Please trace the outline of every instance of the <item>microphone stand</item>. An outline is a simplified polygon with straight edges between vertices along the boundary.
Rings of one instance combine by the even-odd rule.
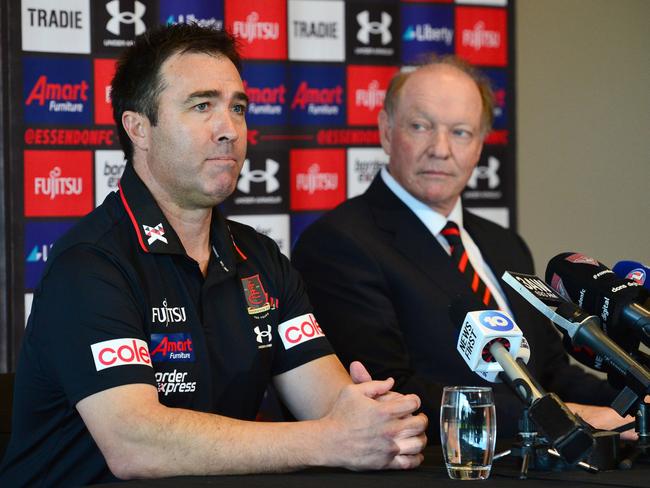
[[[622,460],[619,464],[620,469],[630,470],[639,457],[650,459],[650,404],[645,401],[639,404],[635,419],[635,431],[638,435],[638,440],[636,441],[633,449],[629,456]]]
[[[554,449],[550,445],[547,440],[539,436],[533,421],[530,419],[528,408],[525,408],[518,423],[519,428],[518,439],[511,448],[495,455],[493,459],[496,460],[509,455],[521,458],[521,462],[519,479],[527,479],[529,467],[549,470],[551,467],[551,457],[561,460],[563,465],[567,465],[561,458],[560,454]],[[599,469],[582,461],[576,463],[576,465],[590,473],[598,473]]]

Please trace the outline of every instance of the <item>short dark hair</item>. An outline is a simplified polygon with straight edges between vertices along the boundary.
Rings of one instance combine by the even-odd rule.
[[[391,119],[395,111],[399,94],[408,77],[417,70],[437,65],[445,65],[453,67],[464,73],[474,81],[479,91],[482,103],[481,126],[481,130],[484,136],[488,134],[492,127],[494,119],[494,107],[495,105],[494,96],[489,79],[476,68],[464,60],[453,55],[440,56],[433,54],[425,58],[412,70],[398,72],[392,79],[387,90],[384,101],[384,109]]]
[[[118,136],[127,161],[131,161],[133,154],[133,145],[121,122],[124,111],[132,111],[145,115],[154,126],[157,124],[159,97],[165,87],[160,73],[161,65],[174,54],[192,52],[224,56],[230,60],[241,74],[241,60],[237,47],[237,40],[227,31],[206,27],[202,27],[194,23],[155,27],[137,38],[134,44],[124,51],[118,60],[115,74],[111,84],[111,95],[114,119],[117,125]]]

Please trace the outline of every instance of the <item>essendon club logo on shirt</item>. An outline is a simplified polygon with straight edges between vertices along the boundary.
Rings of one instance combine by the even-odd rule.
[[[249,276],[241,280],[248,307],[247,308],[248,313],[251,315],[264,312],[271,308],[268,300],[268,296],[261,282],[259,275]]]
[[[333,208],[345,199],[345,149],[303,149],[301,150],[292,150],[290,154],[291,210],[321,210]]]
[[[289,349],[306,342],[321,337],[325,337],[313,314],[309,313],[294,318],[279,325],[278,328],[285,349]]]
[[[25,215],[29,217],[36,216],[83,216],[93,208],[92,181],[92,151],[51,151],[25,150],[24,155],[24,199]]]
[[[262,2],[255,0],[225,0],[225,15],[226,27],[233,35],[241,40],[241,51],[243,59],[287,59],[286,0],[266,0]]]
[[[369,66],[348,66],[347,70],[348,102],[348,108],[347,115],[349,125],[369,125],[376,126],[379,112],[382,108],[388,85],[397,68],[391,67]]]
[[[486,8],[458,7],[456,13],[456,53],[473,64],[493,66],[505,66],[507,62],[507,18],[506,9]]]
[[[146,341],[134,338],[120,338],[96,343],[91,345],[91,351],[96,369],[98,371],[118,366],[133,365],[137,364],[152,367],[152,363]]]
[[[113,116],[110,94],[111,86],[111,82],[115,72],[116,60],[112,59],[94,59],[94,66],[95,94],[95,123],[99,125],[115,124]]]

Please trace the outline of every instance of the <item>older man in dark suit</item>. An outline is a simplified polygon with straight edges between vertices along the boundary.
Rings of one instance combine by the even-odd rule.
[[[363,195],[347,201],[311,225],[300,238],[293,253],[293,262],[303,275],[320,323],[344,364],[360,359],[375,377],[394,377],[398,391],[417,393],[422,400],[424,412],[432,419],[437,419],[443,385],[486,383],[468,369],[456,350],[457,326],[450,318],[449,306],[456,296],[473,293],[489,309],[499,308],[511,312],[531,345],[530,371],[546,390],[557,392],[581,416],[599,427],[610,427],[624,421],[606,406],[615,393],[607,384],[570,364],[557,332],[499,278],[505,270],[534,273],[530,251],[519,235],[464,210],[460,196],[479,159],[483,142],[491,127],[493,103],[489,85],[474,68],[454,57],[437,58],[411,72],[400,72],[391,82],[379,120],[380,138],[390,161]],[[495,388],[500,436],[514,436],[522,404],[503,384]],[[431,421],[429,440],[437,440],[438,422]]]

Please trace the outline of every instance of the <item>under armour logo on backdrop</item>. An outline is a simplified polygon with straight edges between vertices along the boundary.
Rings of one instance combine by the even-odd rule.
[[[250,186],[251,182],[259,183],[266,182],[266,192],[271,193],[277,190],[280,186],[279,182],[275,175],[278,171],[280,166],[279,163],[271,159],[266,159],[264,171],[263,169],[250,170],[250,163],[249,159],[246,159],[242,167],[239,180],[237,184],[237,188],[244,193],[250,193]]]
[[[487,166],[477,166],[474,170],[468,181],[467,186],[474,189],[477,187],[478,179],[487,180],[488,186],[491,189],[497,188],[500,182],[500,178],[498,174],[498,170],[500,166],[500,161],[495,157],[489,156]]]
[[[167,240],[164,236],[165,232],[162,223],[160,223],[154,227],[149,226],[143,224],[143,227],[145,234],[148,238],[148,245],[150,245],[154,242],[158,240],[162,241],[166,244],[168,244]]]
[[[106,23],[106,29],[114,35],[120,35],[120,23],[129,24],[135,24],[135,35],[137,36],[144,33],[146,30],[146,26],[142,19],[146,11],[146,6],[142,3],[136,0],[134,3],[134,12],[124,11],[123,13],[120,9],[120,4],[119,0],[112,0],[106,4],[106,10],[111,15],[111,19]]]
[[[364,10],[357,15],[357,20],[361,28],[357,34],[357,39],[364,44],[369,44],[370,40],[370,34],[381,35],[382,46],[390,43],[392,39],[392,35],[389,29],[392,22],[391,16],[386,12],[381,12],[381,22],[375,21],[370,21],[370,14],[368,10]]]

